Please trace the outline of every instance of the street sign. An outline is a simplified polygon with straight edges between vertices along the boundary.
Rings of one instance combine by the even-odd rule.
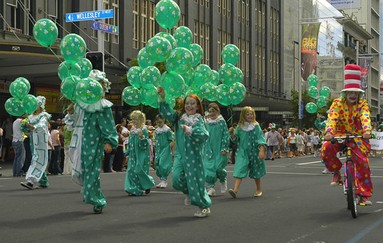
[[[88,20],[102,19],[113,18],[114,16],[114,10],[112,9],[108,9],[110,10],[101,10],[84,12],[70,13],[66,14],[66,22],[89,21]]]
[[[112,34],[118,35],[119,33],[119,31],[118,26],[111,25],[104,23],[96,21],[92,21],[92,23],[91,28],[95,30],[100,30],[100,31]]]

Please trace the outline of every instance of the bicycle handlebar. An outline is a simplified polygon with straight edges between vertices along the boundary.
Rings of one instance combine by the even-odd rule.
[[[359,138],[363,138],[363,136],[361,135],[347,135],[343,136],[334,137],[331,139],[331,143],[334,144],[335,144],[336,141],[338,141],[338,143],[342,143],[347,139]]]

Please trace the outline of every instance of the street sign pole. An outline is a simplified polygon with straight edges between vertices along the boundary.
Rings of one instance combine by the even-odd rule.
[[[98,40],[98,51],[99,51],[104,54],[104,33],[102,31],[98,30],[97,32]],[[102,10],[103,8],[103,0],[97,0],[97,6],[98,10]],[[105,23],[104,19],[101,19],[101,22],[104,23]],[[104,67],[104,60],[103,63],[103,70],[105,70]]]

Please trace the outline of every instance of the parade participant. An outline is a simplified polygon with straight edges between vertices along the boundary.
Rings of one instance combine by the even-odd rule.
[[[161,99],[159,105],[160,114],[167,120],[173,123],[175,130],[175,144],[176,144],[172,174],[173,176],[173,188],[178,191],[182,191],[186,196],[185,201],[185,205],[191,204],[196,206],[200,209],[193,215],[196,217],[207,217],[210,213],[211,200],[207,193],[205,186],[205,174],[202,159],[202,151],[204,142],[208,139],[208,133],[205,127],[203,119],[203,110],[201,101],[197,95],[191,94],[185,97],[181,112],[174,111],[165,101],[165,92],[163,88],[159,86],[158,93]]]
[[[233,174],[235,181],[234,189],[229,190],[230,195],[234,198],[236,198],[242,179],[248,176],[254,180],[256,185],[256,189],[254,197],[258,197],[262,196],[261,179],[266,173],[265,163],[264,161],[266,154],[266,143],[264,135],[257,121],[254,109],[248,106],[242,108],[240,115],[240,119],[238,127],[234,130],[230,128],[231,139],[238,144],[238,148],[236,156],[236,161]]]
[[[92,104],[86,104],[78,100],[74,109],[74,113],[66,116],[65,121],[69,130],[74,129],[69,150],[70,157],[73,164],[72,171],[72,180],[82,186],[83,199],[86,204],[92,204],[94,213],[99,214],[106,205],[106,200],[101,190],[100,181],[100,175],[101,163],[104,152],[109,153],[118,146],[117,132],[113,124],[115,124],[111,108],[113,104],[104,98]],[[92,70],[89,75],[90,78],[99,82],[103,86],[104,93],[109,91],[110,87],[110,83],[106,77],[105,73],[98,70]]]
[[[167,178],[172,168],[172,162],[171,144],[173,143],[174,139],[171,129],[165,124],[165,119],[160,115],[156,115],[155,122],[157,126],[155,130],[155,164],[156,174],[160,179],[160,183],[155,187],[160,188],[166,188],[168,183],[167,182]]]
[[[30,142],[32,154],[32,160],[28,170],[25,177],[26,181],[19,183],[23,186],[31,190],[36,188],[34,185],[39,182],[39,187],[44,188],[49,187],[48,178],[46,174],[46,169],[48,162],[48,146],[51,146],[53,148],[52,144],[48,144],[48,138],[49,134],[48,129],[48,123],[51,115],[45,112],[45,108],[46,98],[43,96],[37,96],[38,106],[31,116],[30,114],[27,120],[23,120],[21,124],[22,130],[31,133]]]
[[[208,107],[208,111],[209,117],[205,120],[206,128],[209,133],[209,137],[204,147],[204,152],[203,161],[206,175],[207,191],[209,196],[215,196],[215,191],[214,186],[218,179],[221,184],[221,193],[226,193],[227,189],[227,172],[225,168],[228,163],[229,139],[229,135],[227,126],[226,122],[220,113],[219,106],[215,103],[211,103]]]
[[[370,145],[368,140],[371,136],[371,124],[369,107],[367,101],[363,96],[364,91],[361,88],[361,70],[360,66],[353,64],[346,64],[344,74],[344,88],[342,91],[342,96],[334,100],[329,111],[325,133],[325,140],[322,146],[322,158],[328,170],[334,174],[330,185],[337,185],[341,180],[341,176],[339,171],[342,167],[342,163],[336,155],[337,152],[342,151],[345,145],[338,143],[332,144],[330,140],[335,136],[356,135],[360,135],[364,138],[356,138],[349,143],[352,151],[352,159],[355,164],[357,173],[356,174],[357,189],[356,193],[360,196],[360,205],[372,205],[370,199],[373,190],[372,183],[370,176],[370,172],[368,154],[370,150]]]
[[[147,127],[145,124],[145,114],[138,110],[135,110],[130,114],[130,118],[134,124],[130,130],[129,142],[127,152],[128,156],[128,167],[126,172],[125,185],[125,190],[129,195],[136,196],[140,196],[144,194],[149,194],[151,189],[154,185],[154,179],[149,175],[150,159],[150,145],[148,140],[149,138]]]

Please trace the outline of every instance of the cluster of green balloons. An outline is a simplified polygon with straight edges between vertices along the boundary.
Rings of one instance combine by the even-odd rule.
[[[316,100],[316,103],[312,102],[307,103],[305,107],[307,112],[311,113],[312,114],[317,112],[318,108],[322,108],[326,106],[328,99],[330,96],[331,91],[329,87],[325,86],[321,87],[319,91],[317,87],[318,82],[318,78],[316,75],[312,74],[308,77],[309,88],[308,89],[308,95],[312,98]]]
[[[243,78],[243,74],[241,70],[235,66],[239,60],[240,52],[237,46],[229,44],[224,47],[221,54],[224,63],[219,69],[219,71],[213,70],[207,65],[201,63],[204,53],[202,47],[196,43],[192,43],[193,39],[193,33],[187,26],[181,26],[176,28],[173,35],[166,32],[159,32],[147,42],[146,47],[141,49],[138,54],[137,58],[139,66],[131,67],[127,73],[127,78],[131,86],[127,86],[124,90],[122,96],[125,103],[134,106],[141,104],[152,106],[154,108],[158,107],[158,97],[156,92],[154,92],[159,85],[164,88],[167,102],[174,104],[176,98],[185,96],[192,93],[197,94],[200,98],[212,101],[216,101],[225,106],[232,104],[239,104],[246,97],[246,89],[242,82]],[[156,4],[155,13],[155,19],[160,26],[166,29],[171,29],[178,23],[180,16],[180,11],[176,2],[171,0],[161,0]],[[165,62],[167,71],[161,74],[159,70],[154,66],[156,62]]]
[[[28,94],[30,90],[30,83],[25,77],[19,77],[13,81],[10,85],[9,90],[12,97],[6,100],[4,105],[6,112],[13,116],[21,116],[25,114],[32,114],[36,110],[38,106],[38,102],[36,97],[32,94]]]
[[[86,43],[82,37],[76,34],[72,33],[64,36],[59,45],[61,55],[65,60],[58,66],[58,75],[61,81],[61,85],[60,89],[63,96],[75,103],[76,102],[80,101],[88,104],[92,104],[100,100],[102,97],[103,88],[99,82],[89,77],[90,74],[93,69],[92,64],[85,56],[87,49]],[[55,43],[58,35],[58,30],[56,24],[52,21],[48,19],[40,19],[35,24],[33,30],[33,34],[37,42],[44,47],[49,47]]]

